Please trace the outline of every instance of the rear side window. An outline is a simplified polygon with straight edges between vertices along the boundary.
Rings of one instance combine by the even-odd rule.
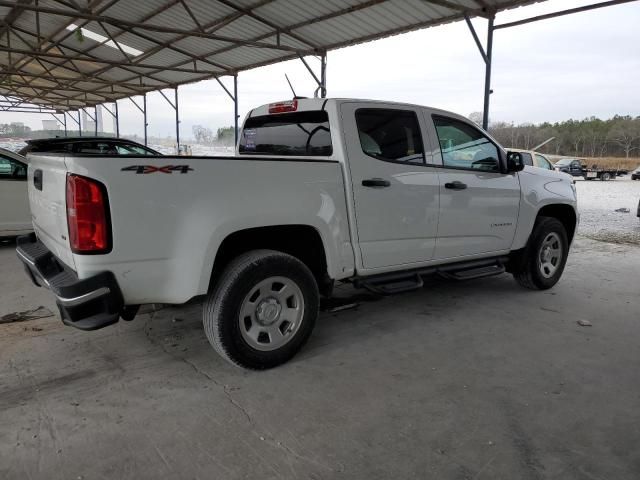
[[[20,149],[19,153],[26,156],[27,153],[36,153],[40,152],[55,153],[71,153],[73,150],[73,146],[71,143],[55,142],[50,143],[46,142],[29,144],[21,150]]]
[[[238,152],[248,154],[254,154],[292,156],[328,156],[332,154],[332,145],[327,111],[305,111],[262,116],[247,118],[241,135]]]
[[[118,153],[114,145],[110,143],[106,142],[77,142],[76,145],[76,153],[83,154],[111,155],[117,155]]]
[[[355,114],[361,148],[366,155],[382,160],[403,163],[424,164],[424,152],[417,115],[412,111],[388,109],[358,109]]]
[[[127,144],[116,144],[115,147],[118,155],[154,155],[152,152],[140,146]]]

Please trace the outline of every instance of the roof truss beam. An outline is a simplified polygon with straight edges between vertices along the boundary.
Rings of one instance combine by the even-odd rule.
[[[146,23],[131,22],[106,16],[83,12],[79,12],[68,10],[63,10],[37,5],[25,5],[20,8],[25,10],[61,16],[69,18],[77,18],[91,21],[107,23],[120,28],[124,27],[135,28],[154,32],[181,35],[219,41],[242,46],[269,49],[278,50],[289,52],[307,54],[312,54],[314,50],[302,49],[281,45],[262,43],[258,41],[246,40],[203,32],[196,30],[185,30]],[[0,6],[5,7],[13,7],[16,3],[5,1],[0,1]]]

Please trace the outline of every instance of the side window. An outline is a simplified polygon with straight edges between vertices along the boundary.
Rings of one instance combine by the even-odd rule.
[[[460,168],[494,172],[500,172],[499,156],[497,147],[478,130],[465,122],[445,117],[433,116],[434,121],[440,145],[444,167]]]
[[[380,160],[421,165],[425,163],[423,146],[418,119],[414,111],[387,109],[357,109],[355,116],[362,151],[367,155]]]
[[[530,153],[525,152],[521,152],[521,155],[524,165],[531,166],[533,166],[533,159]]]
[[[73,153],[73,143],[58,143],[60,142],[50,143],[46,142],[42,144],[37,144],[29,145],[19,152],[26,150],[25,153],[20,153],[25,156],[29,152],[36,153],[40,152],[55,153]]]
[[[121,144],[117,144],[116,147],[118,155],[129,155],[133,154],[140,155],[150,155],[150,152],[141,147],[135,145]]]
[[[117,155],[117,151],[113,144],[105,142],[81,142],[76,145],[76,153],[92,154],[107,155]]]
[[[553,170],[553,169],[549,161],[543,156],[539,154],[535,154],[536,159],[539,164],[538,166],[549,170]]]
[[[27,166],[20,162],[10,159],[4,157],[0,157],[0,180],[2,179],[23,180],[27,178]]]

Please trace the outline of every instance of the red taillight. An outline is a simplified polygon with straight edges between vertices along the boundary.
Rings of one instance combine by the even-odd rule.
[[[111,249],[111,239],[108,212],[108,203],[106,191],[103,185],[99,182],[85,177],[69,174],[66,181],[66,193],[67,215],[70,245],[73,252],[79,254],[94,253],[108,253]]]
[[[288,101],[280,102],[269,104],[269,110],[268,110],[270,114],[276,113],[280,113],[297,111],[298,102],[295,98],[294,100]]]

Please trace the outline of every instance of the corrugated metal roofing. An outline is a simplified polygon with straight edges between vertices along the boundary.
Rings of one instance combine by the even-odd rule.
[[[71,9],[73,3],[51,0],[0,1],[0,18],[4,18],[4,24],[0,24],[0,94],[60,111],[70,110],[209,78],[236,74],[241,71],[306,55],[318,55],[329,50],[462,19],[465,15],[488,16],[502,10],[544,0],[176,0],[86,0],[86,10]]]

